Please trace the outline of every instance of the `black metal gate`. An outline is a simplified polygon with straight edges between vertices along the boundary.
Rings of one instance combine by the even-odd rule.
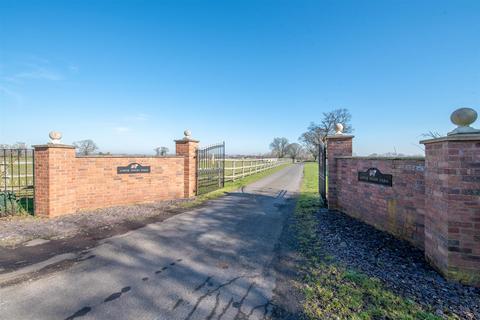
[[[327,199],[326,195],[327,191],[327,164],[326,145],[322,142],[319,147],[318,161],[319,169],[319,193],[322,199],[325,206],[327,205]]]
[[[210,146],[197,150],[197,188],[196,192],[198,196],[224,187],[225,165],[225,142]]]
[[[34,214],[34,151],[31,149],[0,149],[0,177],[1,181],[0,186],[0,217],[20,213],[25,213]]]

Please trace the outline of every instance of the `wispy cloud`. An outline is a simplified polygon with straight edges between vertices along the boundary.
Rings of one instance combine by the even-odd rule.
[[[114,127],[114,131],[118,134],[125,133],[130,131],[132,130],[128,127],[120,126],[116,127]]]
[[[56,71],[50,68],[41,66],[32,66],[28,70],[19,72],[9,76],[3,77],[4,80],[15,83],[20,83],[26,80],[39,80],[58,81],[63,79],[63,75]]]
[[[58,65],[54,65],[47,59],[33,55],[25,55],[20,61],[14,57],[8,64],[2,63],[0,66],[0,97],[13,103],[19,105],[24,101],[23,97],[21,93],[25,86],[35,82],[46,81],[52,82],[64,80],[66,75],[70,73],[76,72],[80,69],[75,64],[71,63],[70,64],[64,63]]]

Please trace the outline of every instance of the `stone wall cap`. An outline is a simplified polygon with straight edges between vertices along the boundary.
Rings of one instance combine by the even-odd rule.
[[[328,139],[352,139],[356,136],[352,135],[338,134],[336,135],[332,135],[325,137]]]
[[[480,141],[480,134],[456,134],[452,135],[433,139],[428,139],[420,141],[420,144],[426,144],[439,142],[452,141]]]
[[[71,149],[75,149],[75,147],[71,145],[62,144],[50,143],[46,143],[48,144],[36,145],[31,146],[36,149],[37,148],[60,148]]]
[[[178,144],[192,142],[199,143],[199,140],[189,139],[184,139],[186,138],[182,139],[174,140],[174,142]]]
[[[341,159],[362,160],[420,160],[424,161],[426,157],[420,156],[391,156],[387,157],[377,156],[337,156],[336,159]]]

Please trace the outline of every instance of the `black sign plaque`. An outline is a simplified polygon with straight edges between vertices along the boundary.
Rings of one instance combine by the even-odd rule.
[[[129,174],[146,173],[150,173],[150,166],[143,166],[137,163],[132,163],[127,166],[123,166],[117,167],[117,174]]]
[[[376,168],[370,168],[365,172],[358,172],[358,181],[370,183],[383,185],[392,187],[392,184],[393,176],[389,174],[384,174],[380,172],[381,171]]]

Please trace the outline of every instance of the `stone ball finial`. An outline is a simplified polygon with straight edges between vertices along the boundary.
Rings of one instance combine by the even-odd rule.
[[[191,139],[191,131],[187,129],[187,130],[184,131],[184,139],[187,140]]]
[[[453,124],[459,126],[454,130],[447,135],[460,134],[467,134],[480,133],[480,130],[475,129],[469,126],[476,121],[478,116],[477,112],[471,108],[459,108],[452,113],[450,118]]]
[[[58,131],[51,131],[49,134],[50,140],[51,138],[51,143],[55,144],[59,144],[62,137],[62,133]]]
[[[340,135],[343,134],[344,127],[341,123],[337,123],[336,125],[335,123],[335,128],[336,132],[335,133],[336,135]]]

